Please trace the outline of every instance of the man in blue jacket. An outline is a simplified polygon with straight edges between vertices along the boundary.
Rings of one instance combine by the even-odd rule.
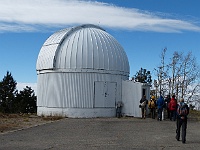
[[[156,103],[157,104],[158,114],[158,118],[156,118],[160,121],[162,121],[162,113],[165,103],[164,99],[162,95],[160,95],[160,96]]]

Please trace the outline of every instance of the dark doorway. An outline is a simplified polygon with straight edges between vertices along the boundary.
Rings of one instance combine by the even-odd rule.
[[[146,95],[146,89],[143,89],[142,92],[142,96]]]

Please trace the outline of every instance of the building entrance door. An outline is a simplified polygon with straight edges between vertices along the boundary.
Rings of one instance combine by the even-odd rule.
[[[94,107],[115,107],[116,95],[117,83],[115,82],[95,82],[95,86],[93,87],[95,87],[94,100]]]

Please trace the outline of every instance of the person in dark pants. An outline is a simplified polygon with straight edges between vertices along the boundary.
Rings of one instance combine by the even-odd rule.
[[[171,101],[170,95],[166,95],[168,96],[165,96],[165,101],[167,113],[167,118],[170,119],[170,114],[169,105],[170,99]]]
[[[156,119],[155,118],[156,107],[155,96],[154,97],[153,95],[148,103],[148,108],[150,109],[151,117],[152,119]]]
[[[179,105],[178,103],[177,114],[177,123],[176,138],[178,142],[180,139],[180,132],[182,126],[182,143],[185,143],[186,141],[186,137],[187,121],[187,116],[189,113],[189,108],[187,104],[183,102],[185,101],[184,100],[183,97],[180,101]]]
[[[148,103],[148,100],[146,99],[146,95],[143,95],[143,96],[140,101],[140,105],[142,116],[141,120],[142,119],[145,119],[146,117],[146,107]]]
[[[173,95],[170,101],[168,106],[170,111],[170,120],[176,121],[174,120],[176,120],[177,108],[177,100],[175,99],[175,95]]]
[[[158,121],[162,121],[162,112],[165,104],[163,96],[161,95],[157,101],[156,103],[158,111],[158,118],[157,119]]]
[[[122,111],[123,103],[120,101],[118,101],[116,105],[116,114],[117,118],[120,118],[122,116],[122,112],[120,111]]]

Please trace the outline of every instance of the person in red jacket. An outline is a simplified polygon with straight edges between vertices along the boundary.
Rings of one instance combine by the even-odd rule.
[[[169,103],[168,108],[169,106],[170,116],[170,120],[176,121],[174,120],[176,120],[176,116],[177,104],[177,100],[175,99],[175,95],[173,95]]]

